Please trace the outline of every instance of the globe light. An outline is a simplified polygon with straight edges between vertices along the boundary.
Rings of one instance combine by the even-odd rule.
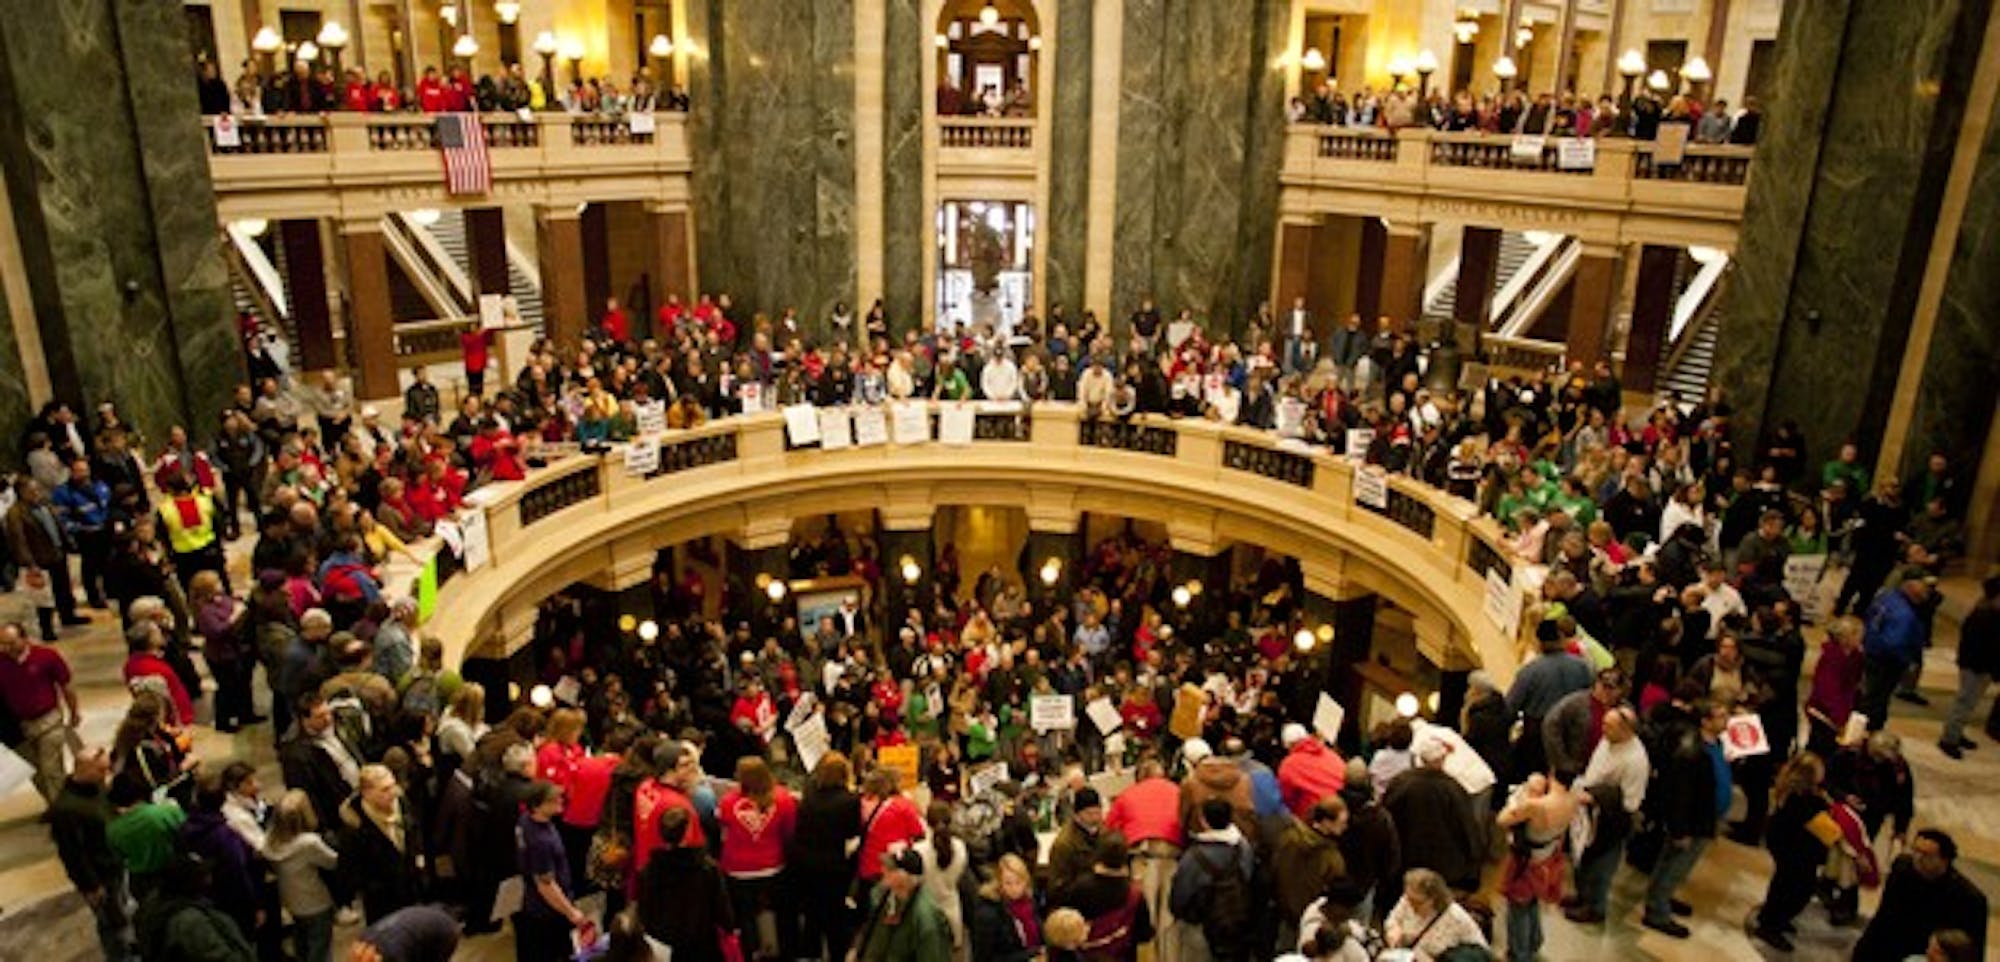
[[[766,596],[774,603],[782,600],[788,592],[788,585],[781,579],[773,579],[765,589]]]
[[[1425,702],[1428,711],[1434,714],[1438,711],[1441,703],[1441,692],[1433,691],[1426,697]]]
[[[980,11],[978,16],[982,25],[989,27],[996,25],[1000,18],[999,12],[992,2],[988,2]]]
[[[639,623],[637,634],[643,641],[650,642],[658,638],[660,630],[656,621],[649,619]]]
[[[1173,603],[1178,607],[1185,608],[1191,603],[1193,595],[1186,586],[1182,585],[1174,588],[1171,595]]]
[[[1683,65],[1681,72],[1684,77],[1694,83],[1706,83],[1713,78],[1712,70],[1703,57],[1696,56]]]
[[[1513,59],[1503,55],[1495,61],[1492,71],[1496,78],[1509,81],[1518,75],[1518,68]]]
[[[1395,708],[1399,716],[1406,718],[1413,718],[1419,713],[1419,699],[1412,693],[1404,692],[1395,698]]]
[[[234,225],[237,230],[246,236],[253,237],[262,236],[268,229],[268,223],[265,219],[257,218],[237,220]]]
[[[268,26],[259,28],[250,45],[254,51],[261,54],[274,54],[283,48],[283,41],[279,34],[272,28]]]
[[[1039,572],[1040,579],[1045,586],[1053,587],[1061,577],[1061,563],[1059,559],[1052,557],[1045,561]]]
[[[1656,69],[1647,77],[1647,85],[1652,91],[1664,93],[1671,85],[1670,79],[1665,71]]]
[[[1198,597],[1202,594],[1204,587],[1202,583],[1199,579],[1190,579],[1186,584],[1186,588],[1192,596]]]
[[[533,45],[533,50],[538,54],[545,57],[552,57],[559,51],[559,43],[553,31],[540,31],[535,39]]]
[[[1332,624],[1322,624],[1317,630],[1316,634],[1321,642],[1326,643],[1332,643],[1335,633]]]
[[[1295,647],[1300,653],[1310,652],[1314,646],[1315,634],[1310,629],[1302,628],[1295,634],[1293,641]]]
[[[560,52],[563,59],[572,62],[582,60],[586,54],[586,49],[582,39],[572,37],[562,40]]]
[[[521,10],[521,4],[512,0],[499,0],[494,5],[496,16],[501,23],[511,25],[516,23]]]
[[[663,59],[672,55],[674,48],[673,40],[664,34],[658,34],[652,38],[648,50],[650,56]]]
[[[545,684],[538,684],[530,691],[530,702],[534,707],[545,710],[552,708],[556,702],[551,688]]]
[[[309,40],[301,43],[295,51],[296,58],[301,61],[310,62],[316,60],[320,52],[318,46],[315,42]]]
[[[463,59],[469,59],[475,56],[480,50],[479,45],[470,33],[460,35],[454,44],[452,50],[454,56]]]
[[[1433,73],[1439,69],[1439,62],[1435,54],[1430,49],[1423,49],[1417,54],[1414,64],[1415,71],[1421,75],[1427,75]]]
[[[1308,47],[1303,53],[1300,62],[1301,67],[1310,72],[1322,72],[1326,67],[1326,59],[1322,51],[1317,47]]]
[[[419,225],[428,228],[438,223],[441,218],[441,214],[439,210],[432,208],[420,208],[410,212],[410,220]]]
[[[348,45],[350,38],[348,31],[337,21],[327,21],[318,33],[316,39],[319,46],[326,49],[337,51]]]
[[[1618,72],[1623,76],[1630,78],[1637,77],[1645,73],[1647,65],[1644,55],[1634,47],[1624,52],[1620,57],[1617,63]]]
[[[638,623],[635,616],[629,613],[620,616],[618,622],[618,626],[621,632],[630,633],[636,629]]]

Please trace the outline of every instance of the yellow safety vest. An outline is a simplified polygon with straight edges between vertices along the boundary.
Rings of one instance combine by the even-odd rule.
[[[214,502],[208,494],[196,492],[187,496],[198,508],[200,523],[192,526],[186,525],[174,498],[170,498],[160,506],[157,513],[168,534],[172,551],[177,554],[187,554],[207,548],[215,542],[217,537],[212,521],[215,510]]]

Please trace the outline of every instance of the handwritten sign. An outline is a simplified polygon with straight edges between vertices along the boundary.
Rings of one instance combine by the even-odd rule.
[[[1108,697],[1100,697],[1086,705],[1086,713],[1102,734],[1108,735],[1122,727],[1122,717],[1117,708]]]
[[[1323,692],[1319,696],[1313,719],[1313,729],[1326,741],[1337,741],[1344,719],[1345,709],[1329,695]]]
[[[656,121],[652,112],[636,112],[628,115],[627,121],[630,133],[634,135],[653,135],[656,130]]]
[[[815,444],[820,441],[820,423],[817,410],[811,404],[795,404],[784,407],[782,411],[786,423],[788,440],[794,447]]]
[[[1344,453],[1346,457],[1356,460],[1360,460],[1364,458],[1374,439],[1374,431],[1370,429],[1351,429],[1346,432]]]
[[[1564,170],[1589,170],[1595,167],[1595,139],[1582,137],[1562,138],[1558,143],[1558,167]]]
[[[225,113],[217,115],[214,119],[213,134],[216,147],[230,148],[241,147],[241,135],[240,128],[236,119],[232,114]]]
[[[626,445],[624,455],[625,468],[628,475],[643,478],[648,477],[659,469],[660,461],[660,445],[651,439],[638,439]]]
[[[902,790],[914,789],[918,781],[918,745],[902,745],[880,748],[877,753],[877,762],[880,767],[897,773],[899,785]]]
[[[464,547],[462,559],[466,573],[478,572],[491,561],[489,535],[486,515],[483,510],[475,508],[459,513],[459,526]]]
[[[825,408],[818,411],[819,423],[820,445],[823,450],[839,450],[853,446],[852,424],[847,410],[843,408]]]
[[[1514,590],[1510,580],[1501,575],[1497,568],[1489,568],[1485,575],[1485,590],[1483,604],[1484,614],[1497,628],[1511,636],[1518,625],[1522,604],[1520,593]]]
[[[1515,164],[1533,166],[1540,164],[1545,144],[1545,137],[1541,135],[1527,134],[1515,135],[1510,145],[1510,156]]]
[[[970,794],[975,797],[990,791],[1009,778],[1008,765],[1003,761],[987,765],[972,772],[969,779]]]
[[[1653,148],[1653,162],[1655,166],[1678,166],[1683,162],[1691,128],[1691,125],[1684,123],[1663,123],[1658,125]]]
[[[634,406],[636,432],[642,435],[657,435],[667,430],[666,415],[666,406],[664,402],[656,400],[647,403]]]
[[[882,445],[888,443],[888,427],[885,413],[880,407],[864,407],[855,409],[853,413],[853,422],[855,437],[855,446],[862,447]]]
[[[785,728],[789,731],[795,731],[806,724],[809,719],[814,715],[817,704],[817,697],[811,692],[802,693],[787,717]]]
[[[901,445],[919,444],[930,440],[930,425],[927,407],[922,402],[902,402],[893,406],[893,426],[895,443]]]
[[[1069,695],[1035,695],[1030,698],[1031,727],[1038,732],[1054,730],[1072,730],[1075,726],[1075,702]]]
[[[1354,472],[1352,485],[1356,503],[1385,511],[1388,505],[1386,476],[1379,472],[1363,468]]]
[[[945,405],[941,410],[939,428],[939,442],[949,445],[968,445],[972,443],[976,416],[974,409],[970,405],[962,404]]]
[[[798,727],[791,729],[793,744],[806,771],[811,772],[831,748],[830,736],[823,715],[814,714]]]
[[[743,414],[761,413],[764,409],[765,396],[762,384],[756,381],[748,381],[738,387],[737,394]]]
[[[1828,615],[1826,586],[1822,582],[1828,559],[1826,554],[1791,555],[1786,561],[1784,573],[1784,585],[1786,592],[1799,606],[1800,613],[1806,622],[1820,622]]]

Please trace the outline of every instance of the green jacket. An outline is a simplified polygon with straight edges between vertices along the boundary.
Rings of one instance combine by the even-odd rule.
[[[107,842],[133,875],[147,875],[158,871],[166,866],[174,854],[177,832],[187,817],[177,803],[169,801],[162,803],[142,803],[113,818],[106,829]]]
[[[952,938],[947,920],[922,887],[915,889],[897,921],[892,923],[885,917],[889,890],[885,886],[877,888],[872,899],[869,919],[860,943],[859,962],[932,962],[951,958]]]

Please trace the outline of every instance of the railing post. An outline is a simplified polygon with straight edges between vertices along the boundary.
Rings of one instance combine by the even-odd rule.
[[[1413,126],[1397,130],[1394,135],[1397,141],[1396,163],[1404,181],[1414,184],[1428,184],[1431,157],[1432,131],[1426,128]]]

